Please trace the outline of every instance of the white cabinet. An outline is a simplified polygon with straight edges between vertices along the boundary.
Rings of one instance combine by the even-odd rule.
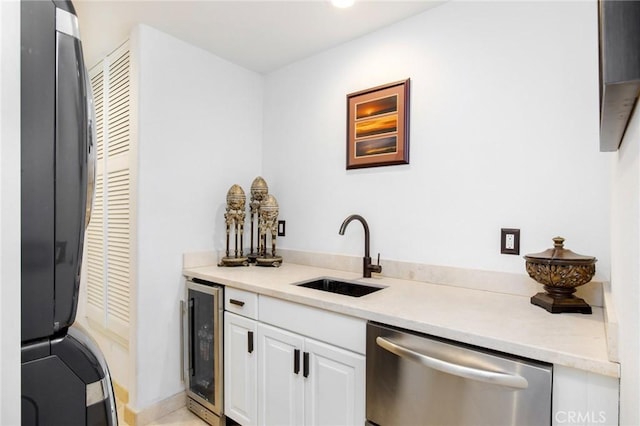
[[[259,376],[258,383],[259,425],[362,425],[365,421],[365,357],[366,321],[360,319],[261,295],[258,301],[259,311],[258,340]]]
[[[553,378],[552,426],[567,424],[614,426],[619,424],[619,379],[559,365],[554,365]]]
[[[224,410],[226,415],[242,425],[249,426],[257,425],[257,388],[257,370],[258,366],[257,345],[257,294],[228,287],[225,290],[224,339]]]
[[[305,381],[304,425],[359,425],[364,424],[365,414],[365,357],[327,344],[306,338],[304,350],[309,354],[309,363],[308,376]]]
[[[259,377],[258,383],[259,405],[259,424],[266,425],[359,425],[364,423],[365,367],[365,360],[364,356],[275,327],[260,323],[258,327]]]
[[[260,323],[258,327],[259,377],[258,382],[259,414],[259,425],[277,425],[281,426],[290,425],[304,425],[303,401],[304,383],[302,379],[302,364],[300,359],[304,342],[304,338],[296,334]]]
[[[224,350],[225,414],[243,426],[254,425],[362,425],[365,421],[365,345],[366,321],[326,311],[227,287],[225,291],[225,323]]]
[[[225,311],[224,350],[224,356],[225,396],[224,400],[225,408],[225,414],[244,426],[257,425],[257,364],[258,360],[256,351],[257,321]]]

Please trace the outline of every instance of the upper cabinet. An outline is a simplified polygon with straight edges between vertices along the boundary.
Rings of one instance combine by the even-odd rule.
[[[624,136],[626,128],[640,91],[640,1],[599,0],[599,44],[600,66],[600,151],[617,151]]]

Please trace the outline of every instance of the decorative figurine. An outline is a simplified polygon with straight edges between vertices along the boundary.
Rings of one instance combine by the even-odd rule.
[[[564,238],[557,236],[554,240],[554,247],[540,253],[524,255],[526,262],[526,270],[530,277],[544,286],[545,292],[538,293],[531,298],[531,303],[541,307],[552,313],[573,313],[592,314],[592,307],[582,299],[573,294],[577,287],[590,282],[595,272],[595,264],[597,260],[595,257],[581,255],[564,248]]]
[[[283,261],[282,257],[276,255],[277,220],[279,211],[277,201],[273,195],[269,194],[263,199],[260,205],[259,224],[259,239],[258,256],[255,263],[260,266],[270,266],[279,267]],[[271,235],[271,252],[269,255],[266,247],[267,243],[267,234]]]
[[[224,256],[218,266],[248,266],[248,257],[244,256],[243,251],[243,230],[246,213],[245,212],[246,197],[242,188],[235,183],[229,190],[227,194],[227,204],[225,216],[226,228],[226,256]],[[233,257],[231,256],[230,249],[230,238],[231,230],[233,230],[235,242]]]
[[[250,234],[250,252],[248,255],[249,262],[254,263],[259,254],[260,238],[260,205],[268,193],[268,187],[266,182],[262,177],[258,176],[253,180],[251,187],[250,218],[251,225]],[[254,253],[254,216],[255,218],[256,230],[255,234],[256,248],[255,246],[256,251]]]

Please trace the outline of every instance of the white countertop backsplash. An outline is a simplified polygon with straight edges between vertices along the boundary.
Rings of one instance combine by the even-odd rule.
[[[417,331],[482,347],[613,377],[618,377],[616,327],[615,312],[602,307],[611,300],[607,295],[608,283],[593,281],[579,288],[578,295],[591,304],[594,314],[552,314],[530,303],[530,297],[544,289],[525,274],[505,273],[382,260],[383,274],[374,274],[373,278],[363,279],[361,275],[362,257],[280,250],[278,254],[284,256],[284,263],[278,268],[253,266],[245,267],[217,267],[219,255],[213,252],[188,253],[183,257],[184,275],[340,313]],[[383,290],[358,298],[299,287],[291,284],[322,276],[361,281],[388,287]]]

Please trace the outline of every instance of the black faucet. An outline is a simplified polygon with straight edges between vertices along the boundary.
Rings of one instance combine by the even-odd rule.
[[[366,221],[361,215],[354,214],[347,217],[343,222],[340,228],[339,233],[340,235],[344,235],[345,230],[348,224],[355,219],[361,222],[364,228],[365,239],[364,244],[365,245],[364,249],[365,251],[363,259],[363,277],[370,278],[372,272],[380,273],[382,271],[382,267],[379,263],[379,253],[378,256],[378,264],[373,266],[371,262],[370,251],[370,234],[368,225]]]

